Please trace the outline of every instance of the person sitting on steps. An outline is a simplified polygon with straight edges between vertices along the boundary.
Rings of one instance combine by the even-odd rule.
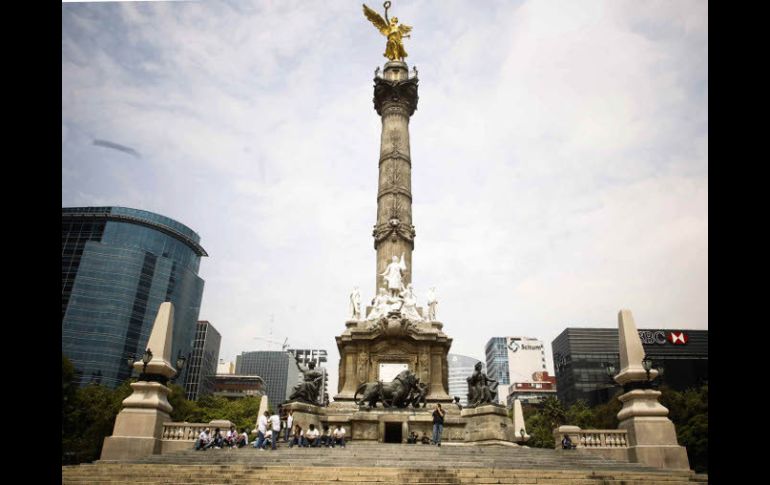
[[[569,436],[565,434],[563,439],[562,441],[562,445],[563,449],[575,449],[576,447],[571,440]]]

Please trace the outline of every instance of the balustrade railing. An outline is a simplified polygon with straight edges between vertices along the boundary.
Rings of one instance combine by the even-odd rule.
[[[576,448],[586,448],[590,449],[601,448],[628,448],[627,430],[603,430],[589,429],[583,430],[577,427],[571,426],[563,426],[554,430],[555,448],[562,448],[562,441],[565,435],[569,436],[572,443]]]

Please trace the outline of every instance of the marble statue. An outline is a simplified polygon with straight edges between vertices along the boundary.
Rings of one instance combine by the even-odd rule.
[[[381,287],[378,293],[372,301],[372,308],[366,320],[376,320],[383,317],[386,317],[391,310],[390,296],[387,293],[385,288]]]
[[[436,321],[436,309],[437,303],[436,291],[435,293],[436,288],[433,287],[428,290],[427,297],[428,310],[428,314],[427,321]]]
[[[363,8],[365,16],[377,29],[381,33],[387,37],[386,51],[383,55],[391,61],[399,60],[403,62],[408,55],[402,43],[402,38],[410,38],[409,34],[413,28],[403,24],[399,25],[398,17],[388,18],[387,10],[391,7],[391,1],[386,1],[383,5],[385,9],[385,20],[375,11],[364,4]]]
[[[496,399],[498,381],[489,378],[482,370],[482,362],[477,362],[473,374],[467,378],[468,386],[468,403],[467,407],[472,408],[484,404],[494,403]]]
[[[400,262],[398,257],[394,255],[391,262],[380,276],[383,276],[391,295],[396,296],[404,289],[403,282],[403,273],[407,268],[404,259],[404,255],[403,251],[400,260]]]
[[[403,302],[400,313],[406,318],[413,321],[424,321],[417,309],[417,303],[411,282],[401,293],[400,296],[402,298]]]
[[[353,320],[361,320],[361,298],[359,290],[357,286],[355,286],[349,297],[349,309],[351,316],[350,318]]]

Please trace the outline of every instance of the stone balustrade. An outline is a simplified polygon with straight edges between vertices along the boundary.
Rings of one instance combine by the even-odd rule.
[[[622,429],[608,430],[586,429],[584,430],[576,426],[561,426],[554,430],[555,448],[559,449],[563,448],[561,442],[565,435],[568,435],[574,446],[578,449],[588,450],[609,458],[628,461],[628,452],[629,448],[627,431]]]
[[[628,448],[627,431],[619,429],[611,430],[581,429],[576,426],[562,426],[554,430],[555,448],[562,448],[561,442],[565,435],[569,435],[572,442],[577,448]]]
[[[179,450],[192,448],[199,435],[203,430],[208,428],[213,435],[214,430],[218,427],[224,436],[233,423],[226,420],[214,420],[209,423],[168,422],[163,423],[163,429],[161,437],[161,453],[166,453]]]

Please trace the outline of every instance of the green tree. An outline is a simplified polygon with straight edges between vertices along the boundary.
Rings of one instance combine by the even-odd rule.
[[[582,400],[579,400],[565,411],[565,418],[564,422],[574,426],[578,426],[583,429],[596,429],[596,418],[593,409],[589,407],[586,401]]]
[[[696,389],[689,389],[681,393],[665,387],[660,389],[662,393],[660,401],[669,411],[669,417],[674,423],[679,444],[686,447],[690,465],[696,472],[708,472],[708,384]]]

